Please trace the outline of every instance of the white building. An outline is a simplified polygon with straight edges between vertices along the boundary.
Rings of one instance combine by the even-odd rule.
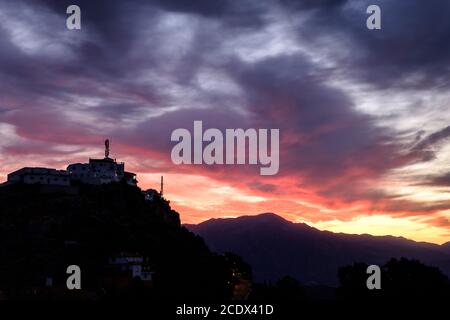
[[[114,159],[108,158],[102,159],[89,159],[89,163],[79,163],[71,164],[67,167],[67,171],[69,172],[72,179],[89,184],[103,184],[125,180],[129,185],[137,185],[136,175],[133,173],[124,171],[124,162],[118,162]]]
[[[130,185],[137,186],[136,174],[134,173],[125,171],[125,164],[109,157],[109,140],[105,140],[105,158],[101,159],[89,159],[89,163],[78,163],[70,164],[66,170],[58,170],[50,168],[36,168],[26,167],[9,174],[7,182],[8,184],[21,182],[27,184],[39,184],[63,186],[70,186],[72,181],[80,181],[86,184],[107,184],[107,183],[124,181]]]
[[[116,160],[109,157],[109,142],[108,138],[105,142],[105,157],[102,159],[89,159],[89,163],[80,163],[70,164],[67,168],[67,170],[70,174],[72,179],[80,181],[89,184],[102,184],[114,182],[118,182],[124,180],[130,185],[137,186],[136,174],[130,172],[126,172],[124,168],[125,166],[123,162],[117,162]]]
[[[9,174],[8,173],[7,179],[8,183],[17,183],[21,182],[27,184],[36,184],[51,185],[66,186],[70,186],[71,182],[70,175],[67,171],[63,170],[59,170],[46,168],[32,167],[25,167]]]
[[[109,265],[114,266],[120,269],[121,271],[130,273],[131,278],[138,278],[144,281],[152,281],[154,272],[150,271],[150,267],[145,263],[144,259],[141,255],[135,254],[120,253],[120,254],[113,256],[109,258]]]

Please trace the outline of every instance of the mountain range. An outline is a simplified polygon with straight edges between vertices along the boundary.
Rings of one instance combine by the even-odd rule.
[[[358,262],[364,262],[370,264],[384,264],[391,258],[404,258],[417,259],[426,264],[437,267],[450,277],[450,242],[440,245],[423,242],[417,242],[400,237],[345,234],[319,230],[303,223],[295,223],[288,221],[273,213],[266,213],[255,216],[242,216],[237,218],[211,219],[196,225],[184,225],[190,230],[203,238],[211,250],[219,253],[228,252],[233,252],[239,255],[252,266],[254,280],[273,282],[287,275],[294,277],[303,283],[309,285],[323,285],[336,286],[338,282],[337,274],[338,268]]]

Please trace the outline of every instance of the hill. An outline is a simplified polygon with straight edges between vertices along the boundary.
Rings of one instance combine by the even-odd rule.
[[[448,253],[449,255],[450,253],[450,242],[447,242],[441,245],[442,250]]]
[[[292,276],[305,284],[318,284],[335,286],[338,282],[337,273],[338,268],[358,262],[382,265],[393,257],[414,258],[431,265],[437,266],[448,275],[450,275],[450,253],[445,253],[442,246],[429,243],[416,242],[402,238],[390,236],[352,235],[318,230],[302,223],[292,223],[272,213],[268,213],[255,216],[245,216],[227,219],[212,219],[196,225],[186,225],[187,228],[204,238],[211,250],[218,252],[231,251],[239,255],[252,266],[254,279],[258,281],[275,281],[286,275]]]
[[[171,209],[168,201],[160,197],[146,202],[140,189],[123,183],[112,183],[107,185],[93,186],[81,184],[77,187],[48,189],[44,186],[16,184],[0,187],[0,295],[9,299],[73,298],[99,299],[115,297],[160,297],[204,299],[225,298],[230,297],[230,269],[224,257],[211,253],[201,238],[181,226],[178,213]],[[82,273],[82,291],[69,293],[66,286],[66,267],[73,264],[80,266]],[[122,259],[139,259],[143,261],[120,266],[131,269],[133,274],[125,274],[110,261],[115,257]],[[134,274],[143,267],[153,276],[149,287]]]

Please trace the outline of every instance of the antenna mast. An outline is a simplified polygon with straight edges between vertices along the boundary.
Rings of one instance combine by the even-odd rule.
[[[163,194],[163,176],[161,176],[161,180],[160,193],[161,197]]]
[[[109,157],[109,153],[110,143],[109,139],[106,139],[105,142],[105,158],[108,158]]]

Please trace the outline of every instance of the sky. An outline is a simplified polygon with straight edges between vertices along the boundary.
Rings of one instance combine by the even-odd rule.
[[[273,212],[295,222],[305,222],[320,229],[352,233],[388,234],[437,243],[450,242],[450,41],[450,2],[437,0],[369,0],[214,0],[87,1],[43,0],[0,0],[0,181],[4,181],[8,173],[25,166],[64,168],[71,162],[86,162],[89,157],[103,157],[103,139],[111,139],[111,155],[126,164],[126,169],[137,173],[140,187],[159,189],[159,176],[164,175],[166,195],[185,223],[196,223],[207,219]],[[204,128],[280,128],[280,170],[276,176],[260,176],[259,166],[237,165],[173,165],[170,156],[174,143],[170,141],[171,132],[178,128],[192,129],[194,120],[202,120]],[[368,30],[366,8],[373,3],[381,7],[382,30]],[[81,30],[67,30],[66,9],[71,3],[81,7]]]

